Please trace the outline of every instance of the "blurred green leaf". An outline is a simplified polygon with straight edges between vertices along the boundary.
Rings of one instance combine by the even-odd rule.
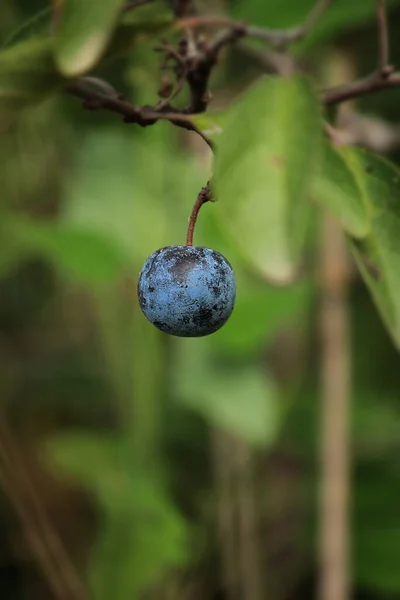
[[[233,16],[238,19],[247,21],[260,26],[276,28],[283,28],[296,26],[302,23],[315,5],[315,0],[267,0],[242,0],[234,4]],[[332,37],[361,23],[366,23],[375,16],[376,4],[375,0],[336,0],[305,39],[300,43],[300,47],[310,47],[316,43],[328,40]],[[388,0],[387,4],[389,8],[394,7],[400,0]]]
[[[157,3],[150,7],[143,6],[133,12],[135,16],[130,16],[116,28],[113,36],[114,22],[107,22],[107,32],[99,33],[96,28],[100,28],[100,23],[94,20],[93,27],[89,27],[95,5],[96,10],[112,4],[115,10],[117,0],[97,2],[90,0],[90,7],[85,7],[81,12],[75,13],[76,6],[84,7],[78,0],[67,0],[68,4],[62,20],[59,36],[55,39],[47,37],[34,37],[0,51],[0,120],[9,123],[11,118],[17,115],[20,110],[40,102],[60,88],[65,81],[63,76],[73,76],[88,69],[103,56],[104,62],[109,62],[127,53],[139,38],[158,34],[172,24],[172,17],[170,11],[161,10]],[[98,15],[105,19],[109,12],[102,9]],[[62,73],[58,71],[56,60],[60,65]],[[110,45],[106,47],[111,35]]]
[[[93,67],[106,52],[106,48],[110,44],[106,57],[114,56],[127,49],[141,36],[160,33],[172,24],[172,12],[168,11],[158,3],[154,6],[143,6],[129,12],[123,22],[117,27],[118,20],[125,0],[86,0],[84,4],[79,0],[63,0],[60,23],[57,33],[55,50],[57,63],[62,73],[67,76],[75,76],[83,74]]]
[[[127,256],[105,236],[101,236],[96,231],[71,226],[59,223],[30,220],[22,217],[10,219],[8,223],[8,228],[23,247],[30,250],[32,254],[37,254],[54,263],[54,265],[79,282],[88,285],[96,285],[110,282],[120,275],[129,263]]]
[[[397,447],[400,441],[400,410],[394,398],[379,397],[379,402],[376,397],[370,393],[363,393],[359,392],[356,403],[354,404],[352,420],[353,430],[353,434],[356,452],[364,457],[369,456],[373,458],[379,453],[386,451],[390,452]]]
[[[354,536],[353,559],[355,580],[362,586],[391,597],[396,597],[400,586],[400,576],[397,566],[400,559],[400,520],[397,500],[400,493],[400,473],[389,461],[375,458],[359,465],[355,478],[355,487],[353,497],[353,520]]]
[[[218,201],[215,205],[228,234],[236,242],[238,249],[260,273],[278,283],[285,283],[293,277],[299,264],[311,207],[308,198],[313,175],[318,168],[321,127],[320,113],[318,99],[308,79],[296,76],[288,78],[262,78],[239,98],[230,109],[226,118],[224,130],[220,137],[215,162],[214,183]]]
[[[83,74],[95,65],[104,51],[111,37],[125,0],[86,0],[82,2],[78,0],[62,0],[59,23],[58,24],[55,45],[56,62],[62,73],[67,76],[75,76]]]
[[[109,129],[89,135],[80,150],[76,169],[67,186],[65,220],[76,227],[90,228],[105,236],[129,256],[136,269],[157,247],[184,242],[188,217],[193,203],[207,176],[196,164],[193,157],[183,156],[178,150],[171,152],[171,132],[160,125],[156,128],[146,130],[143,136],[135,139],[127,129]]]
[[[265,286],[253,289],[244,282],[238,281],[238,288],[234,311],[227,324],[213,336],[214,347],[225,356],[247,356],[267,345],[268,341],[283,327],[300,314],[308,306],[312,296],[311,286],[304,283],[282,289]]]
[[[33,39],[0,52],[0,121],[9,122],[10,118],[23,108],[40,102],[61,85],[62,79],[57,73],[54,62],[52,48],[52,40],[46,39]]]
[[[9,275],[25,257],[29,256],[29,251],[8,229],[3,223],[0,223],[0,237],[1,241],[0,250],[0,278]]]
[[[154,484],[149,477],[134,476],[129,496],[130,506],[130,514],[126,516],[112,512],[105,518],[92,560],[89,576],[91,587],[95,600],[107,600],[111,597],[120,600],[130,598],[139,600],[148,587],[165,575],[169,568],[186,565],[188,556],[186,524],[172,503],[158,485]]]
[[[365,239],[357,241],[353,239],[352,246],[357,263],[364,278],[380,311],[384,321],[396,345],[400,349],[400,185],[400,172],[396,166],[384,158],[362,150],[353,149],[350,156],[352,167],[357,176],[360,185],[368,205],[371,231]]]
[[[131,443],[121,435],[81,434],[66,434],[54,439],[47,449],[46,455],[51,457],[52,468],[62,468],[74,476],[95,495],[104,511],[104,515],[90,570],[90,583],[95,600],[108,600],[111,596],[117,600],[124,600],[128,597],[136,599],[152,583],[162,576],[168,568],[185,564],[187,560],[187,538],[186,523],[166,495],[156,478],[139,470],[131,453]]]
[[[3,45],[5,47],[13,45],[20,41],[29,39],[40,34],[49,33],[51,27],[52,7],[47,7],[38,11],[24,22],[14,31],[7,37]]]
[[[186,340],[180,343],[178,359],[179,369],[174,383],[177,396],[184,405],[199,413],[212,425],[232,433],[257,446],[268,446],[275,441],[280,425],[280,415],[277,391],[269,376],[256,366],[234,365],[222,367],[211,352],[209,340],[196,340],[196,345]]]
[[[360,24],[367,25],[371,20],[375,19],[376,13],[376,4],[375,0],[351,0],[351,3],[346,0],[336,0],[325,14],[319,23],[301,43],[300,45],[303,49],[307,49],[319,42],[324,42],[337,35],[350,30],[355,27],[359,27]],[[386,4],[388,9],[392,8],[399,4],[399,0],[386,0]]]
[[[129,510],[129,503],[126,498],[126,488],[130,485],[124,469],[125,450],[122,437],[115,434],[64,434],[48,443],[46,455],[51,458],[45,461],[53,468],[61,469],[72,475],[81,483],[94,492],[105,509],[112,508],[119,511]],[[101,468],[95,467],[101,464]]]
[[[365,237],[369,229],[367,208],[353,172],[346,162],[346,152],[332,147],[330,144],[326,144],[322,169],[313,180],[312,197],[336,217],[347,232],[358,238]]]
[[[226,117],[226,111],[217,111],[195,115],[191,117],[193,122],[198,129],[206,136],[211,139],[216,137],[218,142],[218,138],[223,131],[224,127],[224,120]]]

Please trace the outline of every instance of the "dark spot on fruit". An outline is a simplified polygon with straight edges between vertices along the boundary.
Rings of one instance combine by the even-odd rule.
[[[196,312],[193,317],[193,321],[195,325],[202,326],[206,327],[212,324],[213,318],[213,312],[211,309],[204,307],[200,307]]]
[[[214,261],[220,266],[221,266],[225,263],[224,262],[221,256],[217,254],[216,253],[213,257]]]

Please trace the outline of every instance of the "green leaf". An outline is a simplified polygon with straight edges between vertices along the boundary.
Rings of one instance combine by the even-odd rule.
[[[265,285],[256,289],[248,289],[247,283],[238,281],[238,287],[235,308],[227,324],[213,336],[214,348],[225,356],[247,356],[251,353],[266,347],[271,338],[283,327],[296,317],[308,306],[313,294],[309,285],[302,283],[294,286],[283,288],[275,288]]]
[[[300,259],[309,220],[311,206],[308,197],[313,176],[318,167],[321,132],[321,123],[318,99],[309,81],[305,77],[296,76],[288,78],[262,78],[238,99],[230,109],[226,117],[224,130],[220,136],[214,171],[215,188],[218,201],[215,206],[229,236],[234,240],[239,250],[258,272],[278,283],[286,283],[295,275]]]
[[[137,138],[124,128],[104,130],[86,136],[85,143],[80,147],[76,167],[66,189],[64,218],[71,226],[94,230],[120,248],[131,260],[131,264],[138,266],[158,247],[182,242],[192,202],[207,177],[198,167],[192,157],[182,156],[179,151],[171,152],[171,136],[169,128],[160,127],[148,129],[145,135]]]
[[[97,285],[110,282],[123,272],[129,262],[127,256],[105,236],[100,235],[94,231],[59,223],[34,221],[22,218],[16,218],[8,220],[8,229],[21,246],[53,262],[55,266],[80,283],[88,285]]]
[[[155,38],[161,34],[165,34],[171,27],[174,21],[172,12],[166,7],[164,2],[152,2],[151,4],[142,6],[130,12],[117,27],[101,62],[103,64],[108,64],[120,57],[126,56],[139,42],[145,43]]]
[[[232,14],[236,18],[261,26],[272,28],[282,28],[295,27],[302,23],[315,5],[315,0],[273,0],[242,0],[236,3]],[[365,24],[375,16],[376,5],[375,0],[335,0],[306,38],[300,44],[300,48],[308,48],[319,42],[328,40],[338,34],[361,24]],[[399,4],[399,0],[388,0],[387,4],[389,8]]]
[[[60,467],[76,477],[97,499],[104,513],[96,546],[93,550],[89,576],[93,597],[99,600],[134,598],[163,575],[168,568],[185,565],[188,555],[186,523],[164,491],[157,478],[147,472],[143,473],[136,467],[129,442],[123,436],[87,434],[63,434],[46,445],[46,462],[50,464],[60,474]]]
[[[390,454],[378,459],[375,454],[375,460],[371,458],[360,467],[356,473],[353,507],[354,549],[354,575],[357,582],[365,588],[369,588],[389,597],[397,597],[400,587],[400,578],[398,568],[400,557],[400,523],[397,500],[400,493],[400,485],[397,466],[390,459]]]
[[[321,170],[316,176],[313,181],[312,197],[329,211],[337,218],[347,232],[357,238],[365,237],[369,230],[367,207],[355,176],[346,161],[346,149],[342,150],[334,148],[327,143]]]
[[[62,79],[57,73],[54,62],[53,55],[52,41],[48,39],[33,39],[0,52],[0,119],[9,122],[10,118],[23,108],[40,102],[61,85]]]
[[[84,73],[93,67],[102,55],[111,37],[119,16],[124,0],[84,0],[62,0],[61,13],[56,36],[55,49],[56,62],[62,73],[67,76],[76,76]]]
[[[196,340],[196,345],[186,340],[179,345],[179,369],[174,383],[177,396],[182,404],[200,414],[212,425],[232,433],[257,446],[267,446],[273,443],[276,438],[280,425],[277,391],[272,380],[256,366],[236,365],[227,368],[222,366],[216,361],[208,340]]]
[[[11,119],[15,118],[22,109],[40,103],[60,88],[66,81],[65,76],[76,75],[93,66],[102,56],[102,63],[108,63],[127,53],[138,40],[157,34],[167,29],[172,23],[171,11],[161,10],[157,3],[148,7],[144,6],[136,10],[117,27],[107,24],[107,35],[97,37],[93,31],[96,21],[86,29],[86,20],[93,15],[92,7],[96,5],[96,15],[105,2],[90,1],[91,8],[77,0],[68,1],[57,39],[45,37],[29,39],[14,46],[8,47],[0,52],[0,121],[9,124]],[[74,9],[70,15],[72,9],[78,5],[86,8],[77,14]],[[73,33],[69,30],[76,21],[80,21]],[[117,0],[113,0],[114,11]],[[109,12],[101,12],[102,17]]]
[[[363,456],[373,458],[387,450],[390,453],[397,447],[400,441],[400,411],[395,398],[387,398],[380,394],[378,399],[375,395],[363,393],[353,407],[352,425],[355,451]]]
[[[29,256],[29,252],[12,233],[4,222],[5,220],[3,215],[1,215],[0,224],[0,237],[1,241],[0,252],[0,278],[7,276],[25,259]]]
[[[89,579],[93,597],[97,600],[107,600],[111,597],[116,600],[139,599],[147,589],[165,575],[168,569],[184,566],[187,562],[188,554],[186,523],[175,507],[157,483],[147,476],[143,476],[133,473],[131,479],[131,486],[126,498],[130,505],[129,514],[109,513],[103,521],[99,539],[92,555],[92,563],[89,570]]]
[[[13,45],[23,40],[26,40],[39,34],[48,33],[50,32],[52,12],[52,7],[46,7],[37,12],[29,18],[13,32],[9,35],[3,44],[3,47],[7,47]]]
[[[400,171],[396,166],[384,158],[362,150],[353,149],[351,155],[352,167],[356,173],[368,206],[370,217],[370,233],[364,240],[352,240],[352,247],[357,263],[364,278],[380,311],[389,332],[398,348],[400,348],[400,195]]]
[[[323,42],[341,33],[362,25],[367,25],[369,21],[375,19],[376,11],[376,4],[375,0],[353,0],[349,3],[348,0],[336,0],[322,18],[316,27],[302,41],[300,45],[301,48],[307,49],[319,42]],[[393,8],[399,4],[399,0],[387,0],[387,9]],[[309,2],[312,8],[313,4]]]
[[[63,74],[68,77],[80,75],[94,67],[103,56],[107,60],[127,51],[140,36],[144,37],[157,34],[169,27],[173,21],[172,12],[168,11],[157,3],[155,5],[139,7],[129,13],[121,24],[117,27],[118,20],[125,0],[85,0],[84,4],[79,0],[63,0],[60,23],[56,38],[56,45],[55,49],[57,65]]]
[[[226,116],[226,111],[217,111],[195,115],[192,116],[192,120],[196,127],[206,136],[211,139],[215,137],[217,138],[217,143],[220,135],[223,131],[224,127],[224,120]]]
[[[49,466],[53,468],[62,469],[72,475],[81,483],[96,493],[104,507],[111,506],[119,510],[125,510],[128,506],[125,500],[125,495],[121,494],[121,490],[128,484],[128,479],[121,476],[121,468],[124,458],[124,450],[123,441],[120,436],[101,434],[69,434],[61,435],[49,442],[46,447],[46,453],[44,457]],[[95,467],[100,464],[101,470]]]

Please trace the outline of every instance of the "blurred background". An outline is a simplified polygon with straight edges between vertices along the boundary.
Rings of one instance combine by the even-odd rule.
[[[226,255],[238,274],[237,306],[223,330],[206,339],[172,339],[153,328],[140,312],[136,295],[137,276],[145,259],[158,247],[184,243],[188,216],[199,191],[211,175],[211,158],[206,144],[196,135],[161,122],[145,129],[121,122],[117,115],[83,110],[78,99],[58,96],[22,114],[16,123],[0,114],[0,595],[3,600],[79,599],[112,600],[311,600],[317,597],[319,563],[319,492],[324,470],[325,393],[329,350],[324,267],[329,261],[321,248],[321,214],[316,208],[303,277],[287,288],[275,288],[254,276],[226,242],[211,203],[202,208],[194,242],[214,248]],[[349,441],[332,447],[350,463],[349,518],[351,597],[360,600],[400,599],[400,359],[351,260],[346,258],[338,301],[344,332],[339,342],[339,360],[343,358],[350,404],[338,403],[338,409],[349,413]],[[305,67],[318,75],[322,86],[368,73],[376,65],[376,26],[373,0],[338,0],[310,37],[295,49]],[[151,43],[140,45],[136,51],[100,74],[136,104],[155,104],[162,76],[161,59]],[[222,108],[265,68],[256,47],[244,44],[225,53],[212,77],[213,108]],[[202,5],[263,26],[282,27],[298,24],[312,5],[312,0],[223,0]],[[390,91],[359,101],[356,109],[377,119],[368,143],[388,151],[393,161],[399,160],[400,91]],[[0,35],[3,43],[17,27],[46,7],[44,0],[0,0]],[[390,2],[391,61],[400,63],[400,2]],[[367,129],[348,111],[346,116],[362,128],[356,135],[364,142]]]

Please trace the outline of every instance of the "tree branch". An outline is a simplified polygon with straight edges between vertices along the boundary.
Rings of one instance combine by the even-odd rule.
[[[304,23],[295,28],[284,30],[271,30],[254,27],[248,27],[246,35],[249,37],[262,40],[267,42],[276,49],[283,50],[289,45],[299,41],[307,36],[310,31],[312,30],[323,15],[329,8],[333,2],[333,0],[320,0],[314,7],[309,14]]]
[[[190,115],[176,110],[167,104],[160,107],[144,106],[140,107],[134,106],[125,100],[108,84],[96,78],[83,77],[76,80],[65,88],[65,92],[83,99],[83,106],[89,110],[93,110],[104,109],[121,115],[126,123],[135,123],[143,127],[149,126],[154,124],[160,120],[168,120],[173,124],[184,129],[195,132],[202,137],[211,149],[213,148],[212,142],[196,127],[192,120]]]
[[[177,23],[180,28],[194,28],[206,26],[227,26],[226,30],[217,34],[210,46],[211,50],[215,52],[220,50],[223,46],[234,42],[243,37],[247,37],[261,40],[267,43],[275,49],[283,50],[289,45],[304,38],[333,3],[333,0],[319,0],[303,23],[296,27],[282,30],[263,28],[253,26],[223,18],[202,16],[183,19]]]
[[[322,234],[321,261],[321,296],[320,319],[321,367],[321,392],[322,396],[320,466],[320,550],[320,577],[318,599],[323,600],[348,600],[350,596],[349,565],[349,539],[348,532],[349,510],[349,476],[350,464],[349,441],[349,409],[351,393],[351,349],[348,300],[349,276],[349,265],[345,237],[339,224],[329,216],[325,216]]]
[[[396,72],[389,77],[384,79],[373,74],[367,77],[348,84],[327,90],[322,93],[322,100],[325,105],[332,105],[337,104],[369,94],[378,92],[386,89],[392,89],[400,87],[400,72]]]
[[[80,78],[66,87],[66,92],[79,97],[84,101],[84,107],[90,109],[105,109],[121,115],[126,123],[135,123],[143,127],[151,125],[162,119],[187,130],[196,132],[205,140],[209,147],[213,148],[212,144],[194,124],[190,116],[206,111],[209,101],[208,83],[213,68],[217,62],[219,53],[223,47],[242,38],[252,38],[266,41],[273,49],[281,50],[288,45],[305,37],[325,12],[332,4],[334,0],[319,0],[303,24],[295,28],[284,30],[274,30],[255,27],[224,18],[203,16],[191,16],[194,9],[192,0],[169,0],[177,18],[178,29],[192,29],[204,26],[222,26],[226,28],[217,33],[208,43],[194,35],[187,34],[176,49],[167,44],[155,49],[163,51],[176,62],[177,83],[169,96],[155,106],[134,106],[125,100],[107,83],[91,77]],[[388,27],[384,0],[376,0],[378,28],[378,52],[377,69],[368,76],[344,85],[323,91],[321,95],[321,102],[327,106],[337,104],[383,90],[400,87],[400,71],[394,72],[394,67],[389,64],[389,52]],[[268,68],[282,75],[290,74],[297,68],[293,59],[281,51],[271,51],[266,58]],[[185,80],[190,87],[190,102],[188,107],[182,110],[176,109],[169,103],[182,90]],[[153,0],[134,0],[127,3],[126,7],[133,8]]]
[[[389,64],[389,43],[387,19],[384,0],[377,0],[377,11],[378,33],[378,71],[382,78],[386,78],[393,72],[393,68]]]
[[[389,64],[389,49],[387,20],[384,0],[376,0],[377,17],[378,25],[378,61],[377,69],[367,77],[361,79],[342,86],[327,90],[322,95],[322,100],[325,105],[332,105],[337,104],[369,94],[384,90],[400,87],[400,72],[394,72],[394,67]]]

